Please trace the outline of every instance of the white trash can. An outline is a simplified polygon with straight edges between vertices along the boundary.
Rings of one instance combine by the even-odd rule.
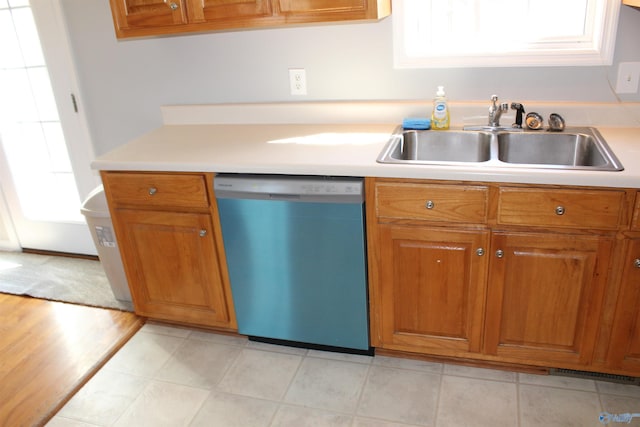
[[[112,291],[116,299],[124,301],[131,301],[131,297],[123,265],[112,224],[104,190],[102,184],[92,191],[84,202],[81,208],[81,212],[85,217],[88,225],[101,262],[111,286]]]

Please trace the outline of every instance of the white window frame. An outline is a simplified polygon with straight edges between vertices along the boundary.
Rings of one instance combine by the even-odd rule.
[[[406,38],[422,32],[423,37],[429,30],[420,20],[407,4],[413,0],[393,0],[393,27],[394,67],[399,68],[449,68],[472,67],[522,67],[545,66],[593,66],[612,65],[613,59],[618,19],[620,7],[620,0],[589,0],[589,7],[593,7],[595,18],[592,26],[585,31],[587,37],[561,39],[528,45],[521,49],[502,52],[483,52],[477,51],[460,54],[430,54],[428,46],[417,53],[408,53],[406,46]],[[508,42],[510,35],[505,33],[500,37],[495,37],[491,42],[493,48],[503,41]],[[479,2],[486,2],[492,0],[475,0]],[[426,0],[416,0],[422,2]]]

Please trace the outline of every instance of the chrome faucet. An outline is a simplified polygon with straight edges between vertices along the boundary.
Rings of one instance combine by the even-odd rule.
[[[491,98],[492,104],[489,108],[488,121],[488,126],[492,128],[496,128],[500,127],[500,118],[503,113],[504,112],[509,110],[509,104],[507,103],[498,104],[498,95],[492,95]]]

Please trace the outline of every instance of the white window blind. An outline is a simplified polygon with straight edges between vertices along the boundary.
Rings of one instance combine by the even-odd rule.
[[[402,68],[439,67],[460,67],[590,65],[610,65],[612,61],[620,2],[616,0],[393,0],[394,52],[396,66]]]

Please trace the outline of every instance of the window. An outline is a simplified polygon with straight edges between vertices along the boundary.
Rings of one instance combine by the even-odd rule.
[[[620,2],[616,0],[393,0],[394,49],[395,65],[399,68],[457,67],[559,66],[576,65],[610,65],[612,61]]]

